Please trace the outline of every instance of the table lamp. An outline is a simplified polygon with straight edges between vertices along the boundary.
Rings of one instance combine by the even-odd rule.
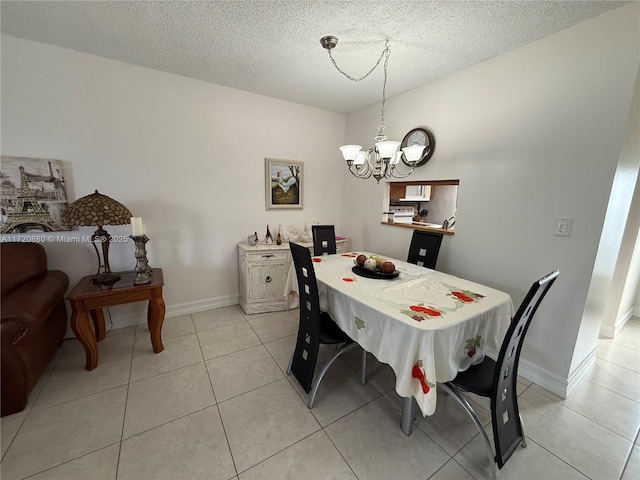
[[[120,275],[110,270],[108,254],[111,237],[107,231],[103,229],[103,225],[120,225],[129,224],[132,215],[128,208],[108,196],[100,194],[97,189],[94,193],[80,198],[68,206],[63,215],[68,226],[94,226],[98,227],[91,237],[91,241],[98,257],[98,270],[92,282],[97,285],[112,285],[120,279]],[[102,258],[96,244],[101,242]]]

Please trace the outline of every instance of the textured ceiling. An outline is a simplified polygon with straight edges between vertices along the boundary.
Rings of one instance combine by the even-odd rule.
[[[18,1],[1,1],[1,32],[17,37],[34,40],[260,94],[347,114],[381,100],[382,68],[378,68],[368,79],[356,83],[346,79],[335,70],[319,41],[323,35],[338,36],[339,44],[332,52],[339,66],[354,77],[363,75],[372,67],[382,51],[387,37],[391,47],[387,92],[389,96],[403,92],[451,71],[465,67],[558,31],[626,3],[609,1],[321,1],[304,0],[300,1]]]

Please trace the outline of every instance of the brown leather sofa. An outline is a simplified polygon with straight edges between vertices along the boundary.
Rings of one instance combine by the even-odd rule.
[[[67,317],[64,295],[69,283],[68,276],[60,270],[48,271],[46,253],[42,245],[35,243],[0,243],[1,317],[1,360],[1,417],[21,411],[25,408],[30,393],[60,344],[66,331]]]

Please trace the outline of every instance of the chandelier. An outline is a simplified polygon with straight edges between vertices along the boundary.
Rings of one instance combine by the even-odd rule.
[[[350,76],[339,67],[333,57],[331,51],[338,43],[338,39],[333,36],[325,36],[320,39],[321,44],[328,52],[331,61],[335,68],[349,80],[358,82],[368,77],[378,66],[384,57],[383,69],[384,73],[380,121],[378,128],[378,133],[374,138],[376,142],[374,147],[365,149],[359,145],[343,145],[340,149],[351,174],[358,178],[366,179],[373,176],[379,182],[383,178],[403,178],[411,174],[421,158],[425,146],[409,146],[399,150],[400,142],[387,140],[387,137],[383,134],[386,97],[386,90],[388,61],[390,53],[389,41],[385,41],[385,47],[373,67],[364,75],[358,78]],[[401,162],[408,167],[409,171],[402,173],[397,169]]]

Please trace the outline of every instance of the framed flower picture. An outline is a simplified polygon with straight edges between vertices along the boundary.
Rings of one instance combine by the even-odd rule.
[[[265,180],[266,210],[283,209],[303,209],[303,162],[299,161],[284,160],[265,158]]]

